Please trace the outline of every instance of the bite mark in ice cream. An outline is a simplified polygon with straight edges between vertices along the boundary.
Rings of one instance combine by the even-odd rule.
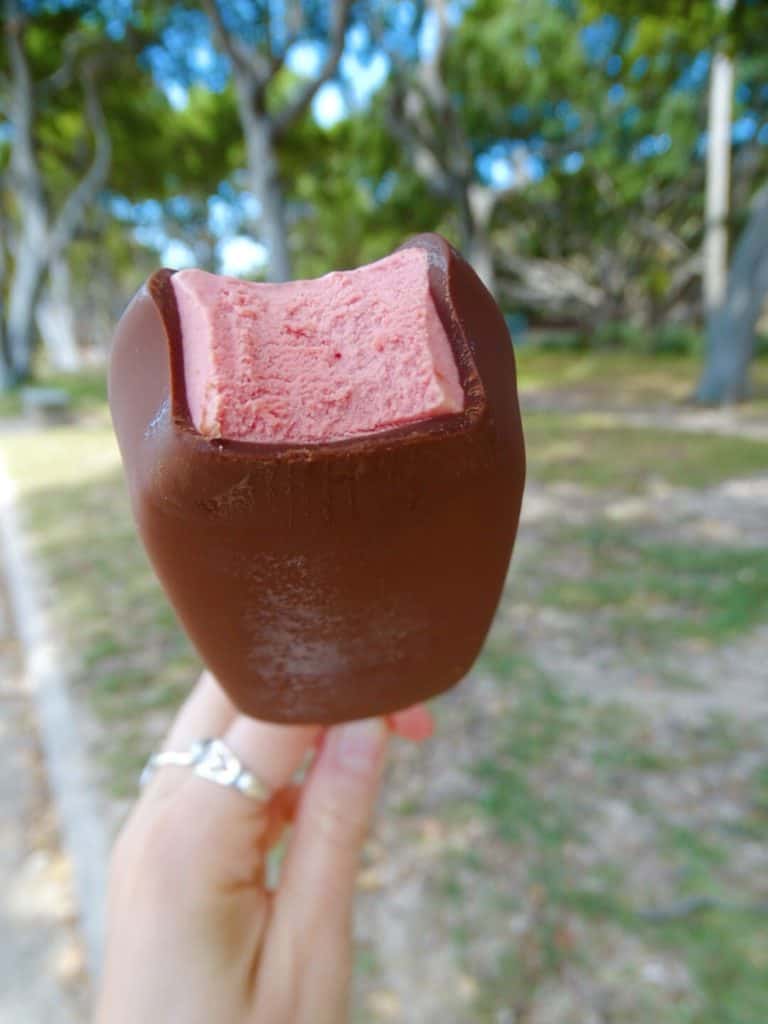
[[[266,443],[330,442],[464,410],[464,396],[453,352],[429,291],[427,253],[421,248],[406,248],[370,265],[351,271],[335,272],[318,279],[281,284],[252,283],[195,270],[180,271],[171,278],[180,316],[187,401],[194,426],[203,436]]]

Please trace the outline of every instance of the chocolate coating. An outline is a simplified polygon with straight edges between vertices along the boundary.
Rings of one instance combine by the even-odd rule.
[[[427,251],[432,295],[454,352],[466,398],[465,410],[341,442],[293,445],[259,444],[202,438],[191,423],[185,392],[180,325],[169,270],[157,271],[135,297],[119,323],[113,343],[109,380],[110,403],[137,526],[151,561],[190,639],[237,706],[248,715],[276,722],[325,724],[391,712],[435,695],[457,683],[469,671],[486,637],[500,596],[517,528],[526,469],[512,344],[498,306],[469,265],[438,235],[421,235],[407,242]]]

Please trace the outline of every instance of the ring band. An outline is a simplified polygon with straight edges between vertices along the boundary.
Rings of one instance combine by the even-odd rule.
[[[145,786],[154,776],[158,768],[169,766],[191,767],[195,774],[202,778],[219,785],[237,790],[250,799],[267,801],[271,794],[265,783],[243,766],[239,759],[223,740],[216,738],[207,738],[194,742],[186,751],[161,751],[150,756],[141,774],[140,785]]]

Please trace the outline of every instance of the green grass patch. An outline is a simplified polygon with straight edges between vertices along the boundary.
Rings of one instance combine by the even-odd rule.
[[[561,390],[576,393],[598,405],[608,404],[629,407],[683,402],[692,395],[702,368],[701,359],[693,356],[661,355],[651,356],[626,351],[608,352],[548,351],[534,345],[519,345],[516,349],[519,387],[525,391]],[[755,399],[761,404],[768,400],[768,358],[760,358],[753,363],[752,376]]]
[[[690,1018],[691,1024],[762,1024],[768,1017],[768,890],[760,887],[761,879],[752,880],[755,884],[737,884],[729,875],[730,848],[722,839],[692,828],[666,824],[660,828],[660,843],[674,865],[680,888],[679,912],[672,906],[666,918],[662,912],[657,922],[641,924],[641,931],[649,939],[683,957],[697,979],[704,1007]],[[768,820],[751,838],[768,841]],[[751,816],[748,810],[744,822],[749,825]]]
[[[700,487],[714,484],[729,478],[768,472],[768,444],[755,440],[717,435],[625,426],[606,414],[563,414],[543,411],[526,413],[524,420],[530,479],[545,483],[568,482],[586,487],[636,493],[645,490],[654,479],[677,486]]]
[[[657,989],[626,963],[622,977],[612,981],[621,991],[622,1020],[639,1024],[651,1019],[672,1024],[757,1024],[768,1019],[765,979],[768,954],[765,879],[733,869],[738,844],[768,841],[768,765],[762,761],[747,778],[729,772],[732,761],[765,742],[760,729],[722,715],[677,729],[673,743],[649,718],[618,703],[599,705],[568,695],[523,655],[511,655],[497,629],[482,666],[497,677],[506,700],[497,712],[486,755],[476,762],[473,775],[480,786],[476,803],[507,855],[495,852],[494,863],[524,865],[526,882],[512,893],[501,886],[496,909],[488,909],[479,890],[486,869],[479,865],[471,897],[483,906],[484,926],[493,927],[494,914],[527,912],[526,929],[498,953],[495,969],[481,971],[472,1020],[493,1021],[500,1005],[535,1018],[540,993],[556,990],[563,976],[583,973],[590,978],[605,967],[601,957],[618,941],[641,943],[643,961],[681,964],[690,974],[690,988],[683,994]],[[624,848],[599,860],[582,855],[602,821],[599,809],[605,801],[627,804],[643,827],[630,826],[632,857],[658,864],[658,886],[665,895],[650,896],[644,871],[635,880]],[[725,827],[710,808],[707,787],[718,770],[731,780],[727,790],[733,806]],[[442,876],[445,898],[460,899],[462,886]],[[681,793],[679,808],[671,812],[665,802],[675,790]],[[691,779],[700,779],[701,796],[681,797],[691,791]],[[471,971],[471,945],[465,951]]]
[[[768,926],[751,912],[727,911],[708,911],[696,916],[694,921],[666,924],[646,933],[667,948],[684,957],[698,984],[702,1006],[691,1014],[679,1019],[686,1024],[764,1024],[768,1017]]]
[[[598,400],[625,401],[635,403],[684,400],[693,390],[700,364],[697,359],[690,357],[651,358],[634,353],[612,352],[550,351],[536,346],[519,345],[516,349],[519,388],[524,391],[551,390],[577,391],[584,396]]]
[[[718,644],[768,619],[768,550],[661,543],[639,537],[635,532],[611,526],[599,526],[590,528],[558,531],[543,545],[544,559],[535,566],[541,583],[535,597],[541,603],[581,615],[601,614],[601,621],[609,627],[616,642],[652,646],[682,638],[699,638]],[[569,570],[574,564],[581,567],[577,576]]]

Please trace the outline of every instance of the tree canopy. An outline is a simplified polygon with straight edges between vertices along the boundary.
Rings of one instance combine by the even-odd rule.
[[[732,239],[745,230],[752,200],[768,177],[768,51],[768,10],[765,4],[738,0],[730,11],[716,11],[711,0],[609,3],[599,0],[476,0],[470,3],[429,0],[404,3],[249,0],[234,4],[167,0],[160,4],[5,0],[0,92],[7,123],[0,130],[4,353],[8,360],[12,283],[23,268],[36,216],[54,239],[58,216],[92,168],[100,136],[110,158],[70,229],[65,249],[79,284],[86,285],[88,258],[108,246],[119,293],[138,284],[147,262],[136,255],[143,245],[215,269],[232,264],[226,255],[252,238],[246,272],[269,275],[275,259],[295,274],[310,275],[376,258],[416,230],[440,229],[464,249],[510,314],[524,314],[531,324],[561,325],[607,337],[618,322],[653,328],[668,323],[702,324],[701,283],[708,71],[715,46],[734,54],[737,79],[732,136]],[[35,217],[19,171],[19,53],[23,54],[29,80],[29,147],[40,191]],[[41,260],[30,301],[36,301],[50,268]],[[98,84],[88,106],[86,79]]]

